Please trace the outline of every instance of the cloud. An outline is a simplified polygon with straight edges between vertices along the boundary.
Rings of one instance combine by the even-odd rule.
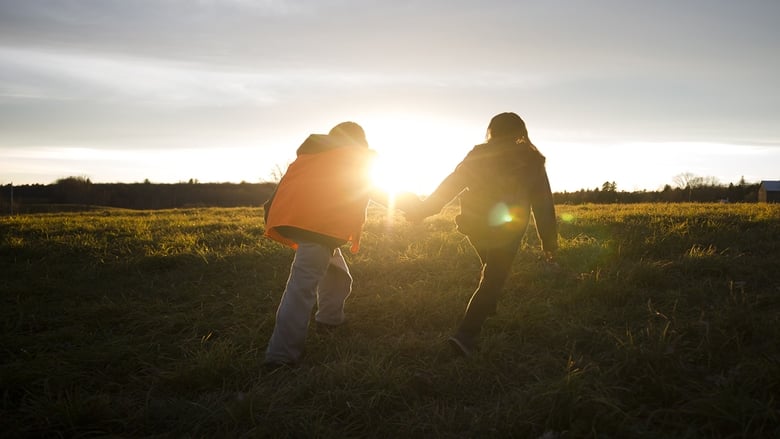
[[[89,99],[100,101],[125,100],[130,99],[154,102],[161,105],[219,105],[230,104],[237,100],[266,104],[273,102],[273,97],[266,90],[271,90],[278,80],[277,74],[233,71],[222,69],[208,69],[204,66],[118,55],[110,56],[98,56],[91,54],[0,48],[0,78],[4,81],[0,88],[0,96],[58,100]]]
[[[773,77],[780,68],[780,28],[774,23],[780,14],[780,3],[768,1],[737,3],[727,1],[643,2],[596,0],[590,2],[423,0],[345,0],[0,0],[0,148],[55,145],[99,149],[232,147],[262,140],[270,145],[292,145],[300,134],[346,119],[392,114],[432,115],[483,132],[486,121],[498,111],[518,111],[529,123],[533,139],[610,144],[622,141],[677,141],[779,145],[780,83]]]

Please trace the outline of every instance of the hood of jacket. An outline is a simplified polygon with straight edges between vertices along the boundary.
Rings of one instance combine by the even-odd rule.
[[[360,148],[365,148],[365,146],[360,144],[353,144],[345,143],[344,138],[335,138],[326,134],[310,134],[307,138],[299,147],[296,152],[297,156],[309,154],[315,154],[342,147],[352,146]]]

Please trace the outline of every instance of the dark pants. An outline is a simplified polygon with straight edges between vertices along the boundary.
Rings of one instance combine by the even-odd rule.
[[[502,291],[521,241],[522,235],[498,247],[488,247],[480,244],[479,240],[470,240],[480,259],[482,265],[480,281],[467,306],[465,314],[458,330],[459,335],[473,338],[478,336],[485,320],[490,316],[496,314],[497,303]]]

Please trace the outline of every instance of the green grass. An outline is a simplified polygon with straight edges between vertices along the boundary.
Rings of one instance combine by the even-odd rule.
[[[0,435],[7,437],[373,437],[688,438],[780,437],[780,252],[780,205],[648,204],[559,206],[561,270],[553,270],[539,260],[538,242],[532,232],[518,255],[497,315],[488,321],[478,354],[469,359],[452,358],[444,345],[478,280],[478,260],[466,240],[453,229],[451,209],[416,226],[372,207],[359,254],[347,255],[356,282],[347,306],[349,326],[332,333],[309,332],[305,362],[298,369],[263,372],[260,367],[293,252],[264,238],[261,209],[200,209],[157,211],[99,210],[0,217]]]

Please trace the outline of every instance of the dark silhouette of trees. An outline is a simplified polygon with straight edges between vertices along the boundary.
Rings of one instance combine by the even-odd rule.
[[[574,192],[555,193],[554,197],[557,204],[572,204],[595,203],[601,204],[616,203],[635,203],[658,202],[676,203],[681,202],[756,202],[758,198],[758,191],[759,183],[749,184],[742,178],[738,184],[720,185],[714,177],[699,177],[689,173],[684,173],[675,177],[676,188],[668,184],[659,191],[637,191],[633,192],[617,191],[617,183],[607,181],[599,188]]]
[[[48,185],[0,186],[0,214],[71,208],[82,206],[99,206],[138,209],[162,209],[196,207],[245,207],[260,206],[270,195],[276,186],[276,182],[248,183],[199,183],[197,179],[173,184],[156,184],[147,179],[142,183],[92,183],[88,177],[67,177]],[[575,204],[640,203],[663,202],[667,203],[690,202],[758,202],[759,183],[749,184],[743,178],[736,184],[721,185],[713,178],[700,178],[688,172],[675,177],[675,186],[667,184],[660,191],[619,191],[616,182],[605,181],[600,187],[572,192],[553,193],[556,204]]]
[[[49,185],[26,185],[13,187],[15,211],[39,210],[42,205],[84,205],[139,209],[160,209],[194,207],[231,207],[260,206],[269,197],[275,186],[273,183],[210,183],[202,184],[192,180],[186,183],[164,184],[151,183],[147,180],[142,183],[122,183],[96,184],[84,177],[67,177]],[[8,204],[10,200],[4,188],[0,203]],[[4,208],[2,212],[9,212],[10,208]]]

